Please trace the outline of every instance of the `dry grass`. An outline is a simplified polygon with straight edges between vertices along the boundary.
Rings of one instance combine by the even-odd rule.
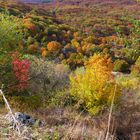
[[[133,140],[139,140],[140,132],[139,133],[140,123],[140,109],[139,111],[140,105],[140,99],[138,94],[139,90],[124,90],[124,95],[119,107],[121,107],[116,110],[116,112],[109,110],[109,111],[95,117],[92,116],[87,113],[83,112],[79,112],[74,109],[71,107],[64,108],[58,107],[48,107],[47,109],[43,110],[37,110],[36,112],[29,114],[35,118],[39,118],[43,123],[43,125],[35,125],[26,129],[25,134],[26,138],[25,138],[18,136],[4,117],[4,115],[6,112],[4,108],[3,107],[0,111],[1,114],[0,119],[0,140],[13,139],[15,140],[30,139],[34,138],[36,140],[41,139],[41,140],[50,138],[50,136],[52,140],[56,137],[56,140],[94,140],[92,139],[99,140],[105,140],[105,137],[108,130],[108,135],[107,140],[116,140],[115,136],[120,140],[124,139],[128,140],[132,139]],[[108,118],[109,115],[109,120]]]
[[[73,111],[71,108],[64,108],[66,109],[58,108],[51,109],[53,108],[46,110],[46,111],[42,116],[41,111],[38,115],[36,114],[32,114],[32,116],[36,116],[37,117],[42,118],[43,122],[44,122],[42,126],[36,125],[28,128],[26,133],[25,134],[24,138],[17,135],[13,129],[11,128],[9,123],[5,120],[4,115],[0,115],[0,138],[3,140],[9,139],[10,140],[14,139],[15,140],[31,139],[33,138],[37,140],[40,139],[42,140],[51,136],[52,140],[54,140],[54,137],[57,137],[56,140],[62,139],[63,140],[90,140],[95,139],[104,140],[106,133],[108,115],[106,115],[99,117],[94,117],[94,118],[89,115],[82,112]],[[108,140],[114,140],[113,135],[109,134],[109,136]]]

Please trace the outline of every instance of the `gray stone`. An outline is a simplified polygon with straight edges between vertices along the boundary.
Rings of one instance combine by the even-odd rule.
[[[17,121],[20,125],[34,125],[36,121],[37,120],[28,115],[24,113],[18,112],[17,112],[14,114]],[[13,118],[12,118],[11,114],[7,114],[5,117],[9,122],[9,123],[13,124],[14,122]]]

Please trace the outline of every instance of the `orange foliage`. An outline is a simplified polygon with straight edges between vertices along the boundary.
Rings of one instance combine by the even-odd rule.
[[[90,43],[87,44],[86,43],[83,47],[82,45],[82,50],[83,52],[87,52],[94,47],[94,45]]]
[[[28,46],[28,51],[37,51],[38,47],[36,44],[32,44]]]
[[[101,48],[104,48],[106,44],[102,43],[98,46]]]
[[[74,32],[73,37],[74,35],[74,38],[80,37],[79,36],[78,32]]]
[[[78,47],[77,50],[78,53],[82,53],[83,52],[81,47]]]
[[[37,33],[37,26],[36,25],[32,23],[30,19],[24,19],[23,21],[23,25],[33,33]]]
[[[56,41],[52,41],[50,42],[49,42],[47,46],[48,46],[48,51],[50,52],[54,52],[59,50],[61,46],[61,44]]]
[[[115,41],[117,37],[114,35],[111,36],[111,37],[113,41]]]

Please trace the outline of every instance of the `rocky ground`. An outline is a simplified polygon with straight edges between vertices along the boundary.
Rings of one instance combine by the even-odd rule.
[[[103,126],[99,126],[96,119],[92,119],[86,116],[84,117],[80,115],[74,114],[72,111],[72,115],[70,112],[65,111],[64,110],[63,115],[58,114],[61,112],[62,113],[60,109],[58,113],[57,109],[55,113],[54,109],[55,114],[48,114],[48,117],[46,117],[46,121],[41,123],[39,123],[41,122],[36,120],[33,125],[24,125],[21,127],[20,128],[21,134],[19,135],[18,131],[16,131],[13,127],[12,122],[7,119],[7,115],[0,115],[0,140],[72,140],[91,140],[94,138],[96,139],[100,137],[101,140],[104,140],[105,134],[104,128],[104,124],[100,124]],[[107,140],[111,140],[113,139],[113,135],[110,135],[110,138]],[[99,128],[100,130],[100,131],[98,130]],[[75,115],[75,119],[74,117]]]

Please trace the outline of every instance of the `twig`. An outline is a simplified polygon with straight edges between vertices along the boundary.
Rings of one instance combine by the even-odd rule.
[[[111,104],[110,111],[108,119],[108,123],[107,132],[105,139],[105,140],[109,140],[108,139],[110,128],[111,118],[113,110],[114,101],[117,87],[117,84],[115,84],[115,87],[112,100]]]
[[[10,112],[12,119],[13,117],[14,124],[15,122],[16,128],[17,130],[19,135],[21,135],[21,133],[20,129],[18,125],[18,123],[13,113],[12,109],[11,109],[9,104],[2,90],[0,88],[0,95],[2,95],[5,102],[8,110],[9,110],[9,114]]]

